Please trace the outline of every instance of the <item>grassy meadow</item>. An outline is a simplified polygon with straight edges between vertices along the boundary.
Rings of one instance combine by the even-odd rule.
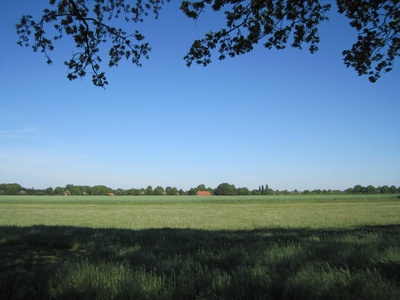
[[[70,197],[0,196],[0,299],[269,299],[400,299],[400,195],[339,195],[316,196],[296,195],[290,196],[203,197],[190,196],[124,197]]]

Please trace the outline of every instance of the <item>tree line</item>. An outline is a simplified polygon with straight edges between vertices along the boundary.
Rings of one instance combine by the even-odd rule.
[[[343,190],[319,189],[298,191],[296,189],[292,191],[284,190],[274,190],[269,188],[268,184],[261,185],[256,189],[251,190],[245,187],[235,187],[235,185],[227,183],[221,183],[215,188],[206,187],[203,183],[186,191],[174,187],[168,186],[165,188],[161,186],[153,187],[149,185],[147,188],[113,189],[104,185],[88,186],[68,184],[64,187],[49,187],[45,189],[26,188],[17,183],[2,183],[0,186],[0,195],[46,195],[50,196],[55,195],[83,195],[100,196],[107,195],[124,196],[183,195],[196,195],[198,191],[209,191],[211,195],[224,195],[228,196],[241,195],[280,195],[303,194],[381,194],[395,194],[400,193],[400,187],[390,186],[386,185],[375,187],[371,185],[366,186],[366,187],[359,185]]]

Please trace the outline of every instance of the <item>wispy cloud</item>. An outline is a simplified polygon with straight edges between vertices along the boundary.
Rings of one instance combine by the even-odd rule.
[[[20,139],[29,138],[33,136],[33,135],[37,133],[42,129],[39,127],[26,127],[24,128],[8,130],[0,130],[0,138],[7,139]]]
[[[42,149],[34,146],[14,147],[2,147],[0,144],[0,183],[13,182],[17,182],[24,186],[41,188],[61,186],[68,184],[85,185],[91,185],[104,184],[114,188],[121,187],[145,186],[145,183],[139,185],[142,176],[137,175],[135,171],[128,171],[110,164],[94,160],[85,152],[81,153],[70,148],[68,149],[58,147]],[[114,171],[118,168],[118,172]]]

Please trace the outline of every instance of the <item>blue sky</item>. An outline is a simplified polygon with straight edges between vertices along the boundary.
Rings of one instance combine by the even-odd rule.
[[[68,82],[63,62],[73,53],[67,41],[58,42],[52,56],[54,64],[48,67],[44,55],[18,46],[15,25],[23,14],[39,16],[47,1],[5,0],[0,2],[0,31],[2,38],[0,61],[0,183],[16,182],[26,187],[43,188],[67,185],[106,185],[112,188],[139,188],[149,186],[175,186],[184,190],[202,184],[215,188],[218,184],[225,182],[253,189],[264,183],[275,189],[343,189],[357,185],[400,185],[400,91],[398,62],[392,72],[384,75],[377,83],[371,84],[366,77],[358,77],[355,71],[344,66],[341,51],[350,47],[356,35],[334,8],[329,15],[331,20],[320,28],[320,51],[311,56],[306,49],[301,51],[289,48],[281,51],[268,51],[260,45],[252,53],[220,62],[216,59],[206,68],[197,65],[187,68],[183,59],[192,41],[211,29],[218,29],[215,15],[206,12],[196,23],[188,19],[177,9],[179,1],[164,7],[159,20],[147,19],[140,27],[154,49],[141,69],[125,61],[117,68],[105,69],[110,84],[106,90],[94,87],[89,77]]]

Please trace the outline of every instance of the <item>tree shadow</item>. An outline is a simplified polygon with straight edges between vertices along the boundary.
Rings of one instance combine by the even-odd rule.
[[[122,229],[101,229],[61,226],[0,227],[0,299],[38,299],[49,298],[72,299],[96,298],[199,299],[320,299],[356,298],[371,299],[393,299],[400,295],[400,225],[368,226],[340,230],[336,229],[317,230],[304,228],[294,229],[273,228],[235,231],[223,230],[212,231],[191,229],[173,229],[169,228],[136,230]]]

